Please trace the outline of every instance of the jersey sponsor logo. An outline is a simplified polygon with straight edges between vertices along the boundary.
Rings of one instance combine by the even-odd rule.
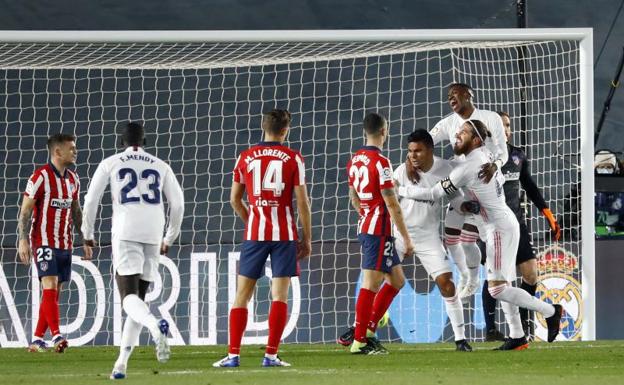
[[[268,200],[259,198],[255,200],[253,205],[257,207],[277,207],[279,206],[279,202],[272,200]]]
[[[504,174],[505,180],[506,181],[515,181],[519,180],[520,173],[518,172],[507,172]]]
[[[65,199],[53,198],[50,203],[50,207],[52,207],[58,209],[68,209],[70,208],[72,203],[72,199]]]
[[[542,251],[538,256],[538,271],[548,271],[544,274],[540,274],[536,293],[536,297],[548,303],[556,303],[562,305],[564,312],[561,323],[561,329],[558,340],[577,340],[581,339],[582,315],[582,294],[581,285],[578,279],[578,258],[572,253],[560,246],[552,246]],[[542,340],[546,340],[547,334],[546,320],[539,312],[536,316],[536,337]]]
[[[457,189],[452,182],[449,177],[446,177],[446,178],[440,181],[441,185],[443,189],[447,195],[451,195],[457,191]]]

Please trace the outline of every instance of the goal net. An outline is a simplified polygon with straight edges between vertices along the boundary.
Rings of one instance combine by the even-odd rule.
[[[183,188],[186,202],[181,237],[167,257],[162,257],[158,278],[148,296],[153,313],[170,321],[173,344],[227,344],[227,316],[235,295],[236,276],[243,225],[228,204],[231,173],[238,153],[261,140],[261,112],[274,108],[288,108],[294,120],[287,144],[303,152],[312,210],[313,254],[301,264],[301,276],[294,278],[289,301],[289,319],[283,340],[290,343],[332,342],[353,322],[355,301],[360,278],[360,253],[355,231],[356,213],[349,207],[346,165],[351,154],[364,144],[361,123],[366,112],[379,111],[390,120],[390,136],[384,150],[396,168],[406,157],[405,136],[416,128],[431,128],[451,111],[446,101],[448,85],[459,80],[475,88],[477,108],[508,111],[512,118],[513,143],[525,148],[532,174],[564,229],[562,240],[555,244],[543,219],[532,205],[527,205],[527,216],[539,262],[541,280],[538,296],[562,304],[567,312],[561,339],[593,338],[593,276],[582,267],[593,266],[593,219],[592,182],[580,167],[593,155],[591,105],[591,34],[587,30],[503,31],[336,31],[200,32],[68,33],[60,32],[0,33],[0,125],[5,133],[0,139],[3,175],[0,187],[1,232],[0,237],[0,346],[26,346],[38,315],[40,289],[34,268],[16,263],[17,220],[21,196],[31,172],[48,161],[46,137],[60,131],[76,134],[79,152],[76,169],[82,181],[81,201],[99,161],[121,150],[118,130],[127,120],[144,122],[147,134],[146,150],[170,163]],[[123,316],[112,273],[110,238],[111,201],[106,192],[96,224],[97,252],[93,261],[80,261],[81,248],[75,250],[72,280],[60,298],[62,330],[71,345],[119,343]],[[406,284],[389,310],[390,324],[378,332],[383,340],[410,342],[452,341],[452,333],[440,293],[417,260],[405,261]],[[268,278],[261,278],[253,298],[244,343],[266,343],[270,289]],[[480,340],[485,334],[479,294],[465,308],[469,339]],[[436,149],[441,156],[450,156],[449,146]],[[538,338],[543,332],[543,320],[538,319]]]

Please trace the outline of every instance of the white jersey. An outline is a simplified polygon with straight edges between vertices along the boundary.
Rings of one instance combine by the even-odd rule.
[[[453,113],[447,116],[438,122],[430,132],[435,145],[446,139],[452,144],[455,144],[455,137],[460,130],[463,123],[469,120],[478,120],[484,123],[493,136],[485,139],[485,146],[491,153],[494,158],[486,160],[488,162],[500,159],[501,163],[498,168],[501,169],[503,165],[507,163],[508,157],[508,148],[507,148],[505,131],[501,117],[495,112],[487,110],[481,110],[476,108],[468,119],[463,119],[460,115]]]
[[[442,208],[440,200],[427,200],[401,199],[400,204],[406,226],[411,237],[416,241],[423,238],[439,237],[439,228]],[[408,177],[405,163],[398,166],[394,172],[393,177],[399,186],[419,186],[425,188],[432,188],[441,180],[447,177],[453,169],[453,162],[434,156],[434,161],[431,169],[426,172],[418,171],[421,180],[416,184],[411,181]],[[396,227],[394,233],[397,234]]]
[[[85,239],[93,239],[95,219],[98,205],[107,186],[110,182],[113,206],[112,229],[112,238],[149,244],[159,244],[163,242],[167,245],[171,245],[179,235],[184,209],[184,194],[172,170],[168,164],[138,147],[129,147],[124,151],[103,160],[99,165],[91,181],[85,198],[82,229]],[[167,232],[163,240],[163,234],[165,223],[164,207],[162,198],[163,192],[168,202],[170,215]]]
[[[482,146],[472,151],[465,157],[465,161],[457,163],[457,166],[453,169],[448,177],[443,179],[432,188],[426,188],[418,186],[411,186],[399,189],[399,196],[413,199],[438,200],[445,196],[453,196],[461,189],[466,200],[478,201],[480,208],[480,215],[486,224],[492,224],[498,227],[507,227],[511,221],[517,221],[514,214],[505,202],[503,187],[504,176],[498,169],[489,183],[485,184],[478,176],[482,164],[486,162],[490,152]]]
[[[465,162],[458,163],[449,176],[446,188],[447,192],[453,192],[454,188],[461,188],[468,200],[478,201],[481,209],[480,213],[484,222],[497,224],[501,221],[506,223],[509,219],[509,215],[514,216],[514,215],[505,202],[505,197],[503,188],[504,180],[503,174],[498,170],[492,178],[489,183],[485,184],[478,176],[481,166],[488,160],[489,152],[485,148],[481,147],[470,152],[466,157]],[[441,185],[444,189],[444,180]]]

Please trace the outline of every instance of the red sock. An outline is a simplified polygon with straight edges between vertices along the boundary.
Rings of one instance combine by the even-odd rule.
[[[48,327],[46,316],[44,311],[44,307],[40,304],[39,309],[39,315],[38,320],[34,334],[34,336],[43,339],[43,338]]]
[[[375,332],[379,321],[387,311],[393,300],[399,291],[391,285],[386,283],[380,290],[376,295],[374,300],[373,309],[370,320],[368,324],[368,329]]]
[[[277,354],[280,341],[287,322],[287,305],[285,302],[277,301],[272,301],[272,302],[269,314],[269,333],[268,342],[266,348],[266,354]]]
[[[44,289],[43,292],[41,306],[45,315],[51,333],[53,337],[60,334],[59,325],[59,321],[60,317],[59,312],[59,308],[57,300],[57,290],[53,289]]]
[[[247,308],[232,308],[230,312],[229,319],[229,354],[240,354],[240,348],[243,335],[245,331],[247,322],[248,312]]]
[[[356,341],[361,342],[366,342],[366,331],[371,315],[373,304],[375,297],[375,292],[367,289],[361,288],[359,292],[358,297],[356,304],[356,312],[355,335],[354,337]]]

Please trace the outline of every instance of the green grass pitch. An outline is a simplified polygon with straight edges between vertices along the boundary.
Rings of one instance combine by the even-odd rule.
[[[126,379],[122,383],[132,384],[201,385],[246,384],[290,385],[307,384],[321,385],[332,384],[348,385],[353,384],[397,385],[402,384],[499,384],[503,385],[520,384],[526,385],[549,384],[598,384],[607,385],[624,383],[624,341],[534,343],[525,351],[499,352],[490,350],[498,344],[488,343],[473,343],[473,353],[454,352],[454,344],[387,344],[390,354],[386,356],[352,356],[342,346],[315,344],[284,344],[280,350],[280,356],[294,366],[287,368],[260,368],[263,352],[260,346],[243,346],[241,367],[232,369],[214,369],[211,364],[222,357],[226,350],[224,346],[199,347],[195,346],[173,347],[171,360],[163,365],[156,362],[152,347],[140,347],[136,349],[130,361]],[[75,347],[62,354],[48,353],[29,353],[24,349],[0,349],[0,384],[102,384],[111,382],[108,378],[117,354],[117,347]]]

